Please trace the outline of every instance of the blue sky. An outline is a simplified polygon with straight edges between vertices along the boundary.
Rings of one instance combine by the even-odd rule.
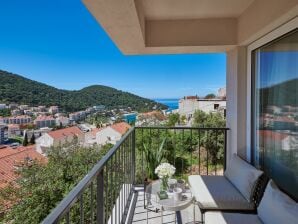
[[[226,78],[226,54],[155,55],[145,56],[126,56],[122,54],[84,6],[80,0],[30,0],[26,1],[14,0],[2,0],[0,4],[0,68],[62,89],[80,89],[89,85],[100,84],[131,92],[144,97],[153,98],[175,98],[193,94],[205,95],[211,92],[216,92],[218,88],[225,86]]]

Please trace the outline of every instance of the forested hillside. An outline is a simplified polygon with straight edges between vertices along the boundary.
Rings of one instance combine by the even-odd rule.
[[[48,106],[53,105],[57,105],[65,111],[69,112],[81,110],[94,105],[104,105],[108,108],[112,108],[120,106],[129,107],[140,112],[152,110],[155,105],[159,109],[165,109],[166,106],[130,93],[121,91],[107,86],[97,85],[90,86],[77,91],[73,91],[58,89],[39,82],[34,81],[15,74],[0,70],[0,103],[10,103],[27,104],[31,106],[43,105]]]

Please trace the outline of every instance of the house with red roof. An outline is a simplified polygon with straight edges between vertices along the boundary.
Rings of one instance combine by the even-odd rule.
[[[43,154],[47,153],[45,152],[52,147],[57,147],[57,146],[65,144],[70,143],[76,139],[77,139],[79,143],[84,143],[85,138],[84,137],[84,133],[76,126],[66,128],[57,130],[46,133],[37,139],[36,140],[36,149],[39,153]]]
[[[9,146],[5,146],[0,148],[0,189],[4,188],[5,187],[10,183],[15,181],[18,177],[18,173],[16,172],[19,167],[21,167],[27,163],[33,162],[35,160],[42,163],[46,163],[47,159],[42,155],[36,151],[34,146],[30,146],[26,147],[21,146],[16,148],[8,147]]]
[[[128,123],[124,122],[119,122],[121,123],[116,123],[112,125],[99,130],[96,134],[96,143],[100,145],[103,145],[109,143],[114,144],[121,139],[121,138],[131,127]]]

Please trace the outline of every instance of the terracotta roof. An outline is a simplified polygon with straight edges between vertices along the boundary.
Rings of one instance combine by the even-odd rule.
[[[112,128],[118,132],[123,135],[124,134],[132,127],[127,123],[125,122],[119,122],[121,123],[116,123],[111,126],[111,128]]]
[[[75,136],[81,135],[84,133],[76,126],[72,126],[74,127],[70,127],[66,128],[53,131],[46,133],[49,135],[53,138],[55,139],[59,139],[64,138],[68,136],[72,136],[76,135]]]
[[[37,160],[43,163],[47,163],[47,159],[36,151],[34,146],[24,147],[22,146],[15,149],[8,147],[1,149],[0,150],[0,189],[6,186],[11,182],[16,180],[18,178],[18,174],[15,171],[16,166],[18,166],[22,165],[25,160],[28,159]]]
[[[268,140],[277,141],[281,141],[289,136],[289,134],[278,132],[273,131],[269,130],[262,130],[258,131],[259,135],[264,138]]]

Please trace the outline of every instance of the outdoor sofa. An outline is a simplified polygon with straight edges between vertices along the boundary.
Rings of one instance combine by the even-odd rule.
[[[263,197],[257,209],[257,214],[246,214],[236,213],[220,212],[210,211],[205,213],[205,224],[298,224],[298,204],[292,199],[284,193],[278,189],[278,188],[272,180],[270,180],[267,186]]]
[[[235,154],[234,154],[228,164],[223,176],[215,176],[193,175],[189,176],[188,180],[192,192],[198,205],[202,215],[202,221],[204,221],[204,214],[208,211],[222,211],[248,213],[255,213],[259,202],[266,185],[263,172],[255,168]]]

